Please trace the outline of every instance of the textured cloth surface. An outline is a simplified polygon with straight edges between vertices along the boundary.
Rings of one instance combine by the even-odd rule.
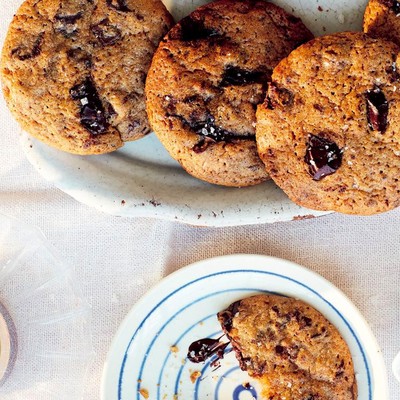
[[[39,227],[58,250],[64,260],[74,266],[84,294],[92,306],[93,318],[93,340],[96,356],[88,372],[84,398],[88,400],[98,399],[100,377],[107,350],[120,323],[133,304],[153,285],[163,277],[185,265],[208,257],[233,253],[254,253],[277,256],[296,262],[320,274],[340,288],[355,303],[370,325],[382,349],[388,369],[391,399],[400,399],[400,387],[390,372],[391,361],[400,349],[399,331],[400,323],[400,209],[374,217],[358,217],[335,214],[314,219],[265,225],[225,228],[199,228],[151,219],[128,219],[106,215],[79,203],[46,182],[25,159],[18,142],[18,131],[14,126],[1,127],[0,166],[0,213],[12,216]],[[9,117],[2,103],[0,111],[2,121]],[[31,393],[30,399],[51,399],[51,395],[36,397]]]
[[[74,267],[83,292],[92,307],[93,341],[95,356],[88,370],[83,396],[85,400],[99,400],[101,373],[108,349],[119,324],[136,301],[164,276],[192,262],[214,256],[235,253],[254,253],[277,256],[296,262],[320,274],[337,286],[354,302],[370,325],[380,345],[387,365],[391,400],[400,400],[400,385],[391,374],[391,362],[400,348],[399,330],[400,326],[400,209],[374,217],[358,217],[335,214],[314,219],[265,225],[224,228],[197,228],[176,223],[142,218],[135,219],[119,218],[103,214],[77,202],[45,181],[27,161],[19,144],[18,129],[1,99],[0,104],[0,213],[18,218],[41,229],[65,261]],[[33,388],[25,388],[22,381],[20,392],[2,394],[1,399],[42,400],[53,399],[52,394]],[[16,2],[1,0],[2,14],[0,21],[1,42]],[[37,368],[44,367],[46,360],[37,360]],[[65,375],[74,368],[73,363],[66,366]]]

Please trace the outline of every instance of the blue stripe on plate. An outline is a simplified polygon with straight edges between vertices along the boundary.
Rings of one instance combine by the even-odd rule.
[[[178,346],[181,340],[191,331],[199,325],[199,323],[206,321],[207,319],[214,318],[215,314],[213,313],[201,319],[196,322],[180,335],[176,341],[174,341],[174,345]],[[171,354],[170,350],[165,358],[159,375],[157,389],[157,398],[160,398],[161,382],[163,373],[166,365]],[[178,390],[178,386],[177,382],[179,381],[181,373],[186,363],[186,359],[185,362],[181,367],[177,377],[177,380],[175,386],[174,394],[176,394]]]
[[[239,396],[241,392],[246,391],[250,391],[254,399],[257,399],[257,394],[256,390],[252,387],[248,389],[243,386],[244,385],[239,385],[234,391],[232,396],[232,400],[239,400]],[[214,399],[214,400],[218,400],[218,394],[220,386],[223,382],[226,377],[233,372],[234,372],[241,369],[237,366],[236,366],[227,371],[223,374],[219,380],[215,390]]]
[[[372,400],[372,393],[370,369],[366,357],[365,353],[358,338],[350,324],[336,307],[319,293],[305,284],[287,276],[269,271],[255,270],[233,270],[229,271],[223,271],[203,276],[187,283],[176,289],[170,293],[165,297],[155,306],[151,310],[141,322],[133,334],[127,346],[121,365],[118,384],[118,400],[122,400],[122,387],[124,371],[128,356],[129,350],[138,332],[143,326],[144,324],[158,307],[178,292],[200,281],[217,276],[239,273],[243,273],[247,274],[251,273],[265,275],[275,276],[294,283],[306,289],[314,294],[335,311],[349,329],[357,344],[360,350],[367,373],[368,391],[368,399]]]
[[[226,293],[234,291],[260,292],[264,292],[253,288],[236,288],[234,289],[228,289],[221,291],[210,293],[202,297],[198,298],[192,302],[187,304],[166,321],[159,331],[155,334],[146,351],[140,369],[137,386],[137,400],[141,400],[139,391],[142,378],[143,371],[148,356],[154,344],[160,335],[163,330],[168,326],[171,321],[184,311],[192,306],[192,305],[202,301],[203,300],[214,296],[222,293]],[[160,381],[157,383],[160,384]]]

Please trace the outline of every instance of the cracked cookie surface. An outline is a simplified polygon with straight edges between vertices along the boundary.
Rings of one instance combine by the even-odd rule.
[[[297,19],[273,4],[263,1],[242,0],[238,1],[220,0],[199,8],[176,25],[161,43],[154,57],[146,83],[147,109],[151,125],[160,140],[170,153],[190,174],[207,182],[229,186],[248,186],[262,182],[269,178],[258,156],[255,141],[255,112],[257,104],[263,101],[273,67],[294,48],[312,38],[310,31]]]
[[[44,142],[59,149],[76,154],[99,154],[113,151],[122,146],[124,142],[140,138],[150,131],[145,108],[144,85],[152,56],[159,42],[172,24],[172,18],[160,0],[25,0],[12,20],[2,52],[1,69],[3,92],[9,108],[24,130]]]
[[[357,398],[357,389],[352,358],[347,345],[337,330],[322,314],[302,301],[275,295],[256,295],[233,303],[225,310],[217,314],[223,330],[229,339],[242,369],[261,382],[263,390],[263,398],[270,400],[297,400],[301,399],[326,400],[353,400]]]
[[[303,45],[294,51],[275,68],[264,104],[259,105],[257,113],[257,141],[259,153],[273,179],[295,203],[311,209],[337,211],[342,213],[368,215],[390,210],[400,205],[400,186],[399,182],[400,166],[400,81],[398,53],[399,49],[396,44],[380,39],[374,39],[363,33],[345,32],[318,38]]]

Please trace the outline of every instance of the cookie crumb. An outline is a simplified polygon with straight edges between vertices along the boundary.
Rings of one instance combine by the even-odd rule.
[[[201,377],[201,372],[196,370],[197,371],[193,371],[190,376],[191,382],[194,383]]]
[[[173,345],[170,347],[170,351],[173,353],[177,353],[179,350],[177,346],[175,345]]]
[[[143,388],[139,390],[140,395],[143,396],[144,399],[149,399],[149,393],[147,389]]]
[[[161,203],[157,201],[153,198],[154,199],[149,200],[149,203],[153,205],[155,207],[157,207],[161,205]]]

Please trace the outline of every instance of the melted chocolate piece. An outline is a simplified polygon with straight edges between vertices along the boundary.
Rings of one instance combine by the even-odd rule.
[[[181,20],[180,25],[180,32],[178,37],[174,37],[172,38],[184,41],[195,41],[208,38],[213,37],[221,36],[217,29],[209,28],[205,27],[204,21],[193,16],[188,16]]]
[[[128,12],[132,11],[128,8],[126,1],[127,0],[107,0],[107,6],[114,9],[118,11],[124,12]]]
[[[104,108],[94,84],[90,78],[87,78],[86,80],[70,89],[70,94],[73,100],[79,100],[80,106],[80,113],[81,123],[91,134],[95,135],[107,132],[108,124]]]
[[[205,338],[194,342],[189,346],[187,357],[191,362],[195,363],[199,363],[204,362],[208,359],[215,355],[217,356],[217,359],[213,361],[212,365],[216,365],[219,360],[223,358],[224,352],[229,343],[229,342],[226,343],[220,342],[220,338],[216,339]]]
[[[168,102],[164,107],[167,109],[167,116],[179,119],[182,123],[190,128],[194,132],[200,136],[199,142],[193,146],[192,150],[197,153],[203,153],[211,144],[224,141],[225,142],[232,142],[238,140],[255,140],[255,135],[250,134],[246,135],[238,135],[237,133],[223,129],[215,124],[215,118],[207,112],[205,112],[206,115],[199,116],[196,112],[191,113],[189,120],[175,112],[175,108],[176,101],[169,96],[165,96],[164,100]],[[192,99],[188,98],[187,97],[186,102],[194,101],[195,96],[192,96]],[[203,119],[200,120],[201,116]]]
[[[306,154],[304,160],[309,166],[309,171],[314,180],[318,181],[328,175],[335,173],[341,165],[343,152],[337,145],[337,144],[322,137],[314,135],[309,135],[306,151]]]
[[[79,12],[75,14],[59,14],[55,15],[55,19],[54,28],[56,32],[62,34],[64,37],[69,38],[73,36],[77,33],[78,29],[76,25],[77,21],[82,18],[84,12]]]
[[[261,71],[252,71],[246,70],[236,66],[228,65],[230,66],[225,67],[224,73],[220,85],[221,87],[232,86],[242,86],[250,84],[258,83],[262,83],[266,82],[266,78],[265,74]]]
[[[381,0],[382,4],[384,5],[390,9],[398,16],[400,15],[400,3],[399,1],[391,0]]]
[[[227,308],[227,309],[219,313],[218,314],[218,318],[220,321],[225,332],[229,333],[231,331],[232,327],[232,321],[234,317],[239,310],[239,308],[241,301],[237,301],[233,303]]]
[[[44,37],[44,32],[43,32],[38,35],[31,48],[25,45],[22,45],[12,50],[11,53],[12,56],[16,56],[19,60],[23,61],[37,57],[41,53],[41,49]]]
[[[198,122],[190,123],[190,127],[198,134],[212,139],[217,142],[224,141],[228,140],[235,137],[239,137],[240,136],[232,132],[224,129],[220,127],[215,124],[215,118],[210,114],[208,114],[206,120]]]
[[[94,35],[99,41],[103,46],[109,46],[114,44],[119,41],[122,37],[121,32],[116,26],[111,24],[108,18],[101,20],[98,24],[91,27],[91,29]]]
[[[393,4],[391,8],[394,13],[395,13],[397,17],[398,16],[400,15],[400,2],[396,1],[393,1]]]
[[[369,127],[373,130],[376,130],[382,133],[386,132],[387,124],[387,120],[389,108],[389,105],[384,94],[378,86],[375,86],[372,90],[368,90],[365,94],[366,95],[367,113],[367,118]]]

